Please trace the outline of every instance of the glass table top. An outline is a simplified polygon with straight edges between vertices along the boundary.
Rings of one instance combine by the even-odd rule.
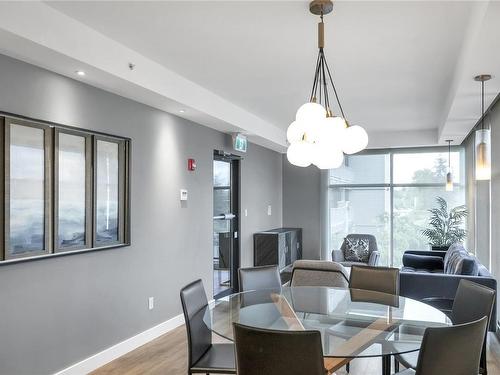
[[[429,327],[437,327],[451,325],[451,321],[440,311],[430,306],[412,299],[364,290],[318,287],[284,287],[280,290],[261,290],[234,294],[216,301],[213,305],[204,312],[204,321],[215,333],[232,341],[233,337],[232,324],[238,323],[258,328],[281,330],[316,330],[321,333],[324,357],[348,358],[380,356],[405,353],[419,350],[425,329]]]

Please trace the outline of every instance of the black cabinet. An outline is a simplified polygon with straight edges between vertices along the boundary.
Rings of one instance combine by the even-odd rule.
[[[254,266],[274,265],[278,265],[280,270],[282,270],[291,265],[296,260],[302,258],[302,229],[298,228],[278,228],[272,230],[260,232],[254,234]]]

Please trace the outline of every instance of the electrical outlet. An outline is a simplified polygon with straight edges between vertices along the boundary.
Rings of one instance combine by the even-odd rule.
[[[247,217],[248,215],[248,211],[246,208],[244,211],[244,216]]]
[[[148,302],[148,306],[149,310],[153,310],[154,308],[154,297],[149,297]]]
[[[272,206],[270,205],[268,205],[267,212],[267,213],[270,217],[272,214]]]

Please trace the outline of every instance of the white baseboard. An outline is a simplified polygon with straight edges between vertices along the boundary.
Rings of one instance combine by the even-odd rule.
[[[54,374],[55,375],[80,375],[87,374],[108,363],[170,331],[185,323],[182,313],[162,323],[110,347],[94,355],[68,367]]]

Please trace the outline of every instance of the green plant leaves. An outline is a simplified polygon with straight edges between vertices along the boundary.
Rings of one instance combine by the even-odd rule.
[[[463,242],[467,235],[467,231],[463,227],[464,221],[468,214],[467,209],[465,205],[461,205],[448,210],[448,205],[444,197],[436,197],[437,207],[428,210],[431,215],[430,215],[428,228],[422,231],[422,234],[429,239],[429,244],[436,246],[447,246],[457,242]]]

